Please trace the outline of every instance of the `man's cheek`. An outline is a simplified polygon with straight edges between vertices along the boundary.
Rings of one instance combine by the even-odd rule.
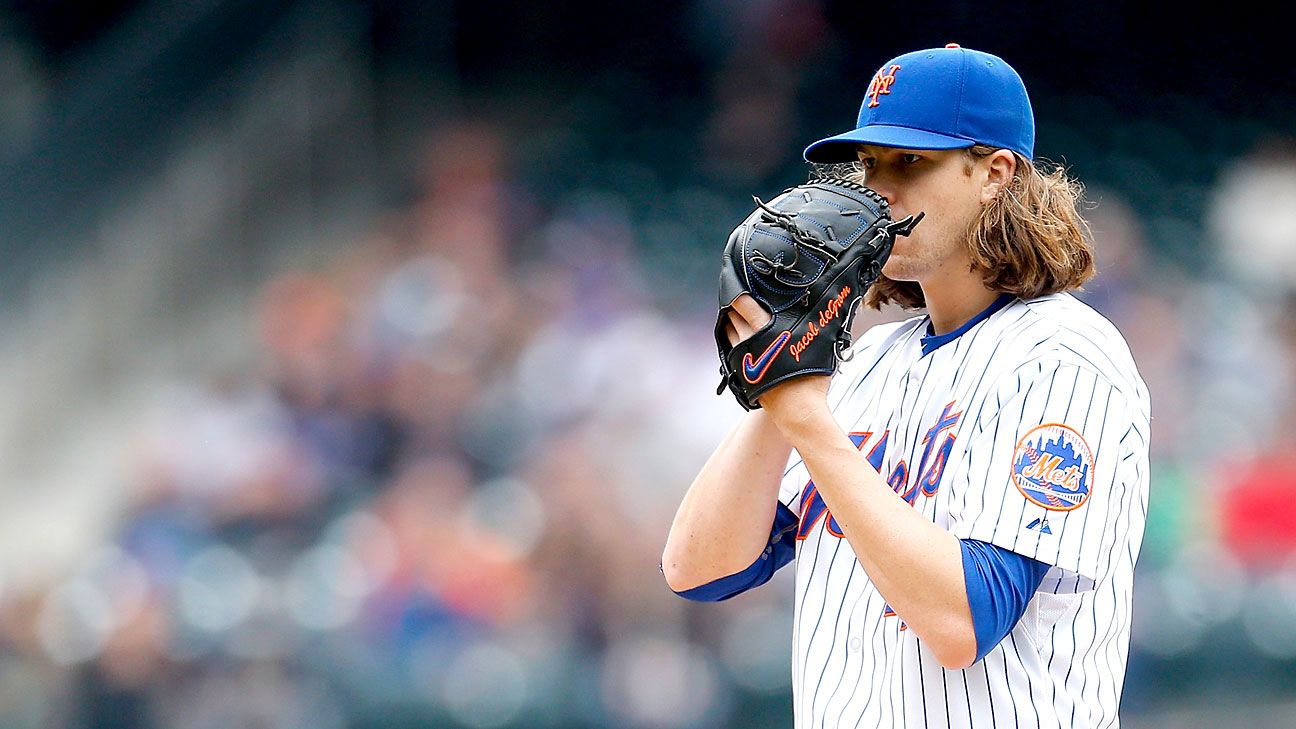
[[[922,245],[922,237],[916,228],[914,231],[907,236],[900,236],[896,237],[892,250],[892,255],[901,254],[907,255],[911,253]]]

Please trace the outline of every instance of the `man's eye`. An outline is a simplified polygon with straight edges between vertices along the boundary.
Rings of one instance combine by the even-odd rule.
[[[907,164],[914,164],[922,159],[921,155],[911,153],[902,155],[902,160]]]

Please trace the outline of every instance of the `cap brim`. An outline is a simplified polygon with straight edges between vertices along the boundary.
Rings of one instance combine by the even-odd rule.
[[[974,141],[933,132],[905,127],[886,125],[872,125],[820,140],[807,147],[803,154],[805,160],[812,163],[831,164],[857,161],[857,145],[868,144],[877,146],[913,149],[935,150],[967,148],[975,145]]]

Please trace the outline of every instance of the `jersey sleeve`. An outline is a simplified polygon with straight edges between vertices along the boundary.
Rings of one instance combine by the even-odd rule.
[[[763,551],[749,567],[739,572],[684,591],[675,591],[678,595],[690,600],[708,602],[724,601],[768,582],[776,571],[794,559],[796,538],[797,515],[780,503],[777,508],[769,539]]]
[[[753,563],[746,569],[676,594],[690,600],[711,602],[727,600],[768,582],[776,571],[795,559],[800,510],[801,490],[797,485],[804,477],[806,469],[798,453],[793,449],[784,469],[774,520],[766,547]]]
[[[1131,514],[1141,510],[1146,474],[1146,418],[1107,377],[1082,364],[1036,361],[1017,369],[961,435],[969,441],[948,483],[951,489],[950,530],[956,537],[990,543],[1052,566],[1039,589],[1051,592],[1078,592],[1088,590],[1111,568],[1113,557],[1130,548]]]

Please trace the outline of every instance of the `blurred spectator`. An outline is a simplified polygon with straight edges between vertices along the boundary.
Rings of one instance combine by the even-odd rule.
[[[1279,350],[1278,360],[1288,365],[1282,374],[1286,380],[1271,390],[1281,394],[1284,407],[1269,429],[1260,433],[1251,448],[1227,454],[1218,465],[1220,488],[1216,496],[1221,523],[1223,543],[1254,570],[1272,570],[1289,565],[1296,556],[1296,453],[1290,445],[1296,441],[1296,413],[1291,406],[1296,387],[1296,305],[1296,289],[1292,289],[1284,299],[1284,305],[1273,327]]]
[[[1234,273],[1242,285],[1258,287],[1262,291],[1287,291],[1296,286],[1296,137],[1274,135],[1261,140],[1246,157],[1236,161],[1222,173],[1221,179],[1208,203],[1207,218],[1211,236],[1218,246],[1218,258],[1225,269]]]

